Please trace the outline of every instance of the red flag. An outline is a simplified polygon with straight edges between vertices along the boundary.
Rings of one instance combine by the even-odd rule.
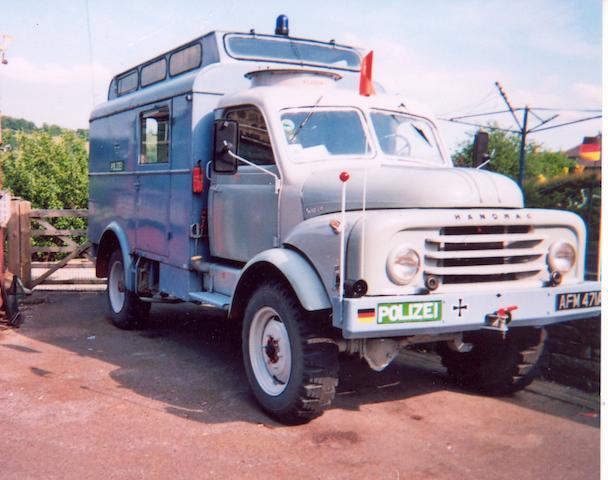
[[[375,95],[375,91],[373,86],[372,75],[373,51],[370,51],[362,60],[360,75],[360,80],[359,91],[360,95],[366,96]]]

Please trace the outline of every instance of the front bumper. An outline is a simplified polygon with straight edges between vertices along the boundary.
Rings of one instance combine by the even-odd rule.
[[[570,285],[531,289],[495,291],[397,296],[380,296],[356,298],[345,298],[340,306],[338,302],[334,307],[334,325],[342,329],[344,338],[367,338],[418,335],[429,335],[481,329],[488,326],[487,318],[501,309],[509,307],[518,307],[510,313],[512,318],[509,326],[539,326],[571,320],[593,317],[600,314],[600,283],[591,281]]]

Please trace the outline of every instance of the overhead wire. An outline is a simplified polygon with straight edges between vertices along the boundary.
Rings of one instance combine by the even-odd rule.
[[[473,110],[478,108],[487,102],[491,100],[491,97],[496,96],[496,93],[494,89],[492,89],[480,100],[465,105],[443,113],[438,116],[444,117],[449,115],[455,112],[461,112],[464,114],[466,114]]]
[[[534,110],[543,111],[551,111],[572,112],[593,113],[603,112],[602,111],[601,109],[582,109],[560,108],[556,108],[538,107],[534,107],[533,106]]]
[[[493,105],[495,108],[498,95],[494,89],[488,94],[483,97],[481,101],[474,103],[448,113],[439,116],[439,120],[443,121],[493,130],[498,130],[521,134],[522,128],[517,117],[516,112],[526,110],[540,122],[533,127],[526,130],[529,133],[534,133],[590,120],[601,118],[602,109],[585,109],[563,108],[540,107],[512,108],[499,83],[495,83],[501,93],[502,99],[508,106],[510,110],[496,110],[483,113],[479,113],[469,114],[473,108],[478,108],[489,100],[494,96],[494,101]],[[543,126],[555,119],[560,115],[556,114],[544,119],[534,111],[554,112],[598,113],[599,115],[591,116],[554,125]],[[516,130],[511,124],[506,128],[496,124],[492,125],[488,123],[484,125],[481,122],[463,121],[466,120],[493,115],[501,115],[510,113],[520,129]],[[452,112],[460,110],[459,115],[448,115]]]

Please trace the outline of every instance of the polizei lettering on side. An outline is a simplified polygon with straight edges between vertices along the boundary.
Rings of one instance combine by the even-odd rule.
[[[378,304],[378,310],[377,323],[382,324],[436,321],[440,321],[442,317],[442,305],[441,301],[431,301],[427,302],[414,302],[396,303]]]

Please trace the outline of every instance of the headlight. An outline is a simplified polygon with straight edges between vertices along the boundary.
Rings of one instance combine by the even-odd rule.
[[[387,272],[392,282],[399,285],[406,285],[412,280],[418,271],[420,266],[420,259],[416,251],[409,247],[404,245],[401,245],[394,248],[389,255],[387,259]]]
[[[576,260],[576,250],[571,244],[563,241],[559,241],[552,244],[548,253],[548,261],[551,271],[556,271],[561,273],[565,273],[571,270],[575,264]]]

